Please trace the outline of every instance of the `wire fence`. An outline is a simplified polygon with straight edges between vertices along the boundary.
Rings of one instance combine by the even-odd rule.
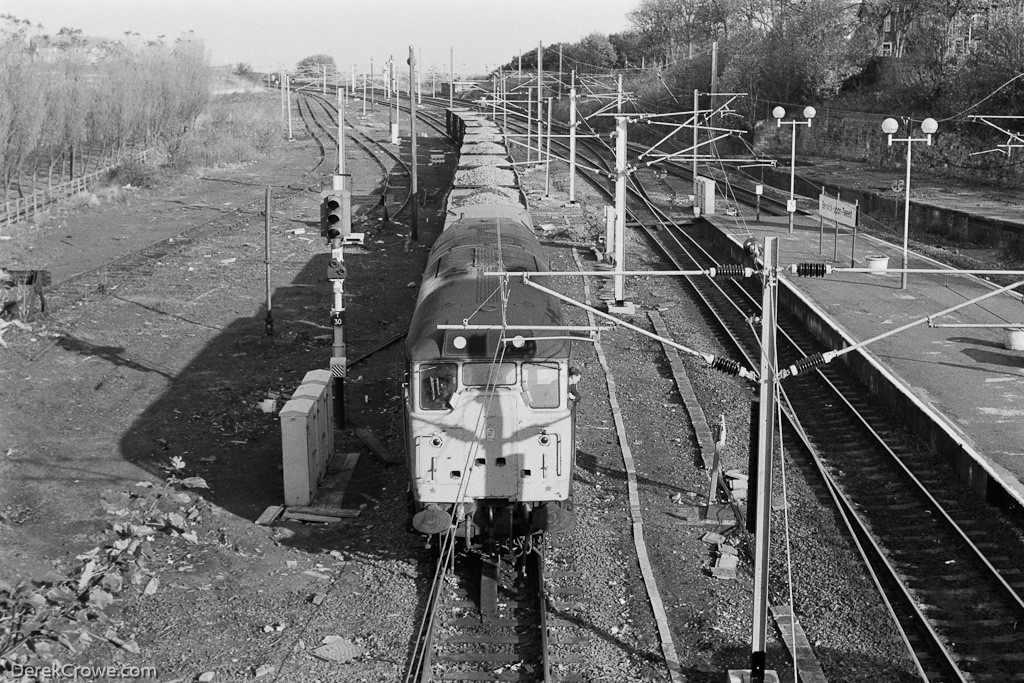
[[[17,222],[27,219],[45,209],[60,205],[76,195],[86,191],[100,179],[108,176],[111,171],[124,164],[133,161],[146,163],[153,150],[144,149],[126,154],[104,167],[74,179],[4,202],[3,213],[0,213],[0,225],[8,228]]]

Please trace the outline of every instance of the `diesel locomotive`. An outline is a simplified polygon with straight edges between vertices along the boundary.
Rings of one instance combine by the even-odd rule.
[[[431,251],[407,337],[404,407],[412,528],[425,535],[453,531],[469,546],[490,540],[527,537],[539,532],[565,532],[574,524],[571,495],[575,458],[575,415],[570,376],[570,341],[563,332],[551,330],[563,325],[561,301],[526,284],[513,273],[549,270],[547,258],[538,239],[513,167],[496,128],[472,112],[448,112],[449,134],[461,144],[460,168],[449,196],[446,224]]]

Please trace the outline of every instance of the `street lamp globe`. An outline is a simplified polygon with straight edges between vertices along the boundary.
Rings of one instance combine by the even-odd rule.
[[[781,119],[785,117],[786,112],[784,108],[780,106],[778,106],[773,109],[772,113],[773,117],[777,119]]]
[[[812,119],[816,116],[816,112],[815,108],[811,106],[807,106],[803,111],[804,117],[808,119]]]
[[[882,131],[887,134],[891,135],[896,133],[898,129],[898,122],[893,118],[886,118],[882,123]]]
[[[937,128],[937,123],[935,119],[931,118],[925,118],[921,125],[922,132],[926,134],[930,135],[936,132]]]

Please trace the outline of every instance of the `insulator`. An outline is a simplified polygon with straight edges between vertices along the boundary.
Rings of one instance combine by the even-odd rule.
[[[745,270],[743,266],[738,264],[723,264],[716,267],[714,277],[736,278],[736,277],[745,277]]]
[[[805,373],[812,369],[820,366],[826,363],[825,359],[821,353],[817,353],[804,358],[798,361],[789,367],[789,371],[790,375],[797,375]]]
[[[831,265],[823,263],[800,263],[790,268],[795,274],[801,277],[823,277],[831,272]]]
[[[715,357],[711,364],[711,368],[731,376],[735,376],[739,375],[741,368],[740,364],[736,361],[720,357]]]

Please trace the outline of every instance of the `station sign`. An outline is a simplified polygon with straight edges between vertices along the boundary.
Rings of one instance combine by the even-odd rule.
[[[822,217],[852,228],[858,226],[858,204],[844,202],[837,198],[833,198],[824,193],[819,196],[819,204],[818,211]]]

